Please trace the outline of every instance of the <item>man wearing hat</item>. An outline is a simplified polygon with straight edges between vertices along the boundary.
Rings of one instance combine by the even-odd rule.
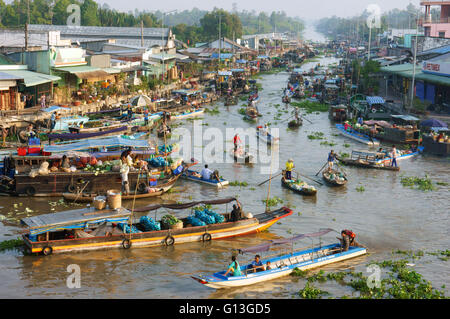
[[[295,167],[293,161],[293,159],[289,159],[286,163],[286,168],[285,172],[286,170],[285,177],[286,179],[291,180],[292,178],[292,177],[291,173],[294,167]]]

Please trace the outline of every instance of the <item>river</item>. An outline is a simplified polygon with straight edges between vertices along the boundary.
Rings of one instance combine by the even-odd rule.
[[[17,249],[0,252],[0,298],[265,298],[289,298],[305,286],[306,280],[287,277],[247,287],[217,291],[205,287],[191,279],[191,275],[199,273],[212,273],[225,268],[229,261],[232,249],[259,244],[265,240],[305,233],[328,227],[338,231],[345,228],[352,229],[357,235],[357,240],[368,247],[370,254],[348,261],[324,267],[325,271],[339,271],[350,268],[368,275],[365,268],[368,263],[392,258],[393,249],[433,251],[449,249],[449,186],[439,186],[436,191],[425,192],[401,186],[400,176],[429,176],[433,181],[450,182],[450,164],[448,159],[420,155],[417,159],[400,161],[401,173],[345,167],[350,182],[341,189],[311,184],[319,188],[316,198],[303,197],[281,187],[279,177],[271,183],[270,196],[283,199],[282,205],[292,208],[295,212],[262,233],[206,243],[181,244],[170,247],[120,249],[38,256],[27,256]],[[338,135],[326,113],[304,115],[312,124],[306,121],[298,130],[287,130],[287,124],[273,119],[277,111],[275,105],[281,104],[281,91],[286,85],[289,73],[281,73],[262,76],[261,100],[258,106],[263,116],[258,123],[271,122],[273,128],[278,126],[280,134],[279,161],[282,166],[289,157],[294,159],[297,170],[308,176],[313,176],[325,163],[330,147],[320,144],[321,140],[309,140],[306,135],[322,131],[327,141],[337,143],[332,149],[349,153],[353,149],[364,149],[363,145]],[[209,163],[211,168],[219,170],[221,175],[230,181],[248,181],[248,187],[227,187],[220,190],[187,181],[180,181],[173,193],[165,195],[159,201],[186,201],[233,196],[238,196],[245,210],[255,214],[265,210],[262,200],[266,198],[269,184],[256,186],[269,177],[260,173],[261,164],[250,166],[227,163]],[[72,208],[58,203],[58,199],[35,199],[2,197],[0,214],[7,218],[0,223],[0,240],[16,238],[22,229],[17,222],[20,218]],[[447,262],[426,254],[413,267],[437,288],[446,285],[445,292],[449,295],[450,271]],[[219,128],[223,133],[227,127],[256,127],[244,121],[238,110],[244,102],[239,102],[239,106],[226,107],[217,102],[220,114],[205,114],[203,122],[209,124],[203,128]],[[72,264],[80,265],[81,272],[81,288],[69,289],[66,284],[67,267]],[[352,289],[332,281],[317,285],[335,297],[351,295]],[[321,58],[320,64],[336,63],[335,58]],[[138,200],[135,206],[142,206],[156,201]],[[193,123],[187,120],[182,127],[191,128]],[[311,62],[303,67],[308,69],[318,62]],[[336,233],[326,238],[334,243]],[[231,141],[227,141],[226,151],[232,147]],[[361,186],[366,189],[362,193],[355,189]],[[282,119],[288,118],[288,114],[283,112]]]

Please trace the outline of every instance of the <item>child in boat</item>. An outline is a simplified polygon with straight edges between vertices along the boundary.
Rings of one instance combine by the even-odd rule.
[[[269,262],[268,260],[266,264],[265,270],[271,270],[272,269],[271,264],[270,260]]]
[[[236,259],[236,256],[232,256],[231,259],[232,259],[232,263],[230,264],[228,269],[224,275],[225,276],[227,276],[231,271],[232,275],[233,276],[241,276],[242,274],[240,268],[240,266]]]

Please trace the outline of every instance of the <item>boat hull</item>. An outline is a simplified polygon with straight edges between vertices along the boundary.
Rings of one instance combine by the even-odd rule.
[[[206,286],[217,289],[246,286],[275,279],[288,275],[296,268],[303,271],[354,258],[366,254],[367,250],[361,247],[350,247],[349,251],[340,252],[311,259],[311,258],[305,260],[304,256],[316,251],[320,252],[338,248],[340,244],[336,244],[326,246],[320,249],[316,249],[298,252],[291,255],[284,256],[281,258],[274,258],[266,260],[262,260],[263,265],[268,261],[270,261],[273,267],[271,270],[247,274],[235,277],[224,277],[217,273],[211,276],[193,276],[192,278],[205,285]],[[299,260],[301,257],[302,261]]]
[[[330,179],[327,175],[327,173],[328,172],[324,171],[322,172],[322,176],[324,180],[328,185],[336,187],[340,187],[346,185],[347,183],[347,178],[344,177],[344,180],[342,182],[338,182],[338,181],[334,179]]]
[[[369,146],[375,147],[380,145],[380,142],[376,139],[374,138],[370,139],[370,137],[366,135],[353,130],[349,132],[345,130],[343,125],[341,124],[336,124],[336,128],[339,130],[340,134],[344,136]]]
[[[293,187],[287,182],[286,182],[283,177],[281,180],[282,186],[299,194],[308,196],[312,196],[316,195],[317,191],[316,189],[312,190],[308,189],[297,189]]]
[[[205,180],[201,178],[194,176],[192,176],[192,173],[199,173],[193,170],[187,170],[187,172],[183,173],[182,176],[183,179],[189,180],[201,183],[220,188],[221,187],[226,186],[230,183],[227,180],[221,179],[220,182],[216,180],[211,179],[209,180]]]
[[[30,241],[26,235],[22,235],[26,245],[31,253],[41,253],[45,247],[52,247],[52,253],[62,253],[78,251],[96,250],[110,248],[123,248],[124,240],[129,240],[133,247],[146,247],[166,245],[166,240],[168,236],[172,236],[174,240],[173,244],[204,241],[204,233],[211,234],[211,239],[222,239],[237,236],[260,232],[268,228],[279,220],[294,213],[289,209],[284,207],[284,208],[274,211],[257,215],[252,218],[240,220],[236,222],[228,222],[203,226],[187,227],[179,229],[175,229],[126,234],[107,236],[46,241],[36,242]]]

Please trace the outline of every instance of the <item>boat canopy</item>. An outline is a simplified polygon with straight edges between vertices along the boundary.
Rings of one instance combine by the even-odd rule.
[[[72,210],[63,212],[47,214],[25,218],[21,220],[21,224],[29,228],[30,235],[36,235],[48,232],[69,229],[85,229],[91,224],[97,224],[105,222],[126,222],[132,214],[129,210],[122,208],[115,210],[108,209],[102,210],[96,210],[93,208],[83,208],[85,209]]]
[[[255,253],[268,251],[272,246],[284,245],[285,244],[290,244],[302,239],[306,238],[310,238],[319,237],[324,235],[330,232],[336,230],[329,228],[321,229],[317,232],[297,235],[290,238],[273,240],[262,244],[246,248],[238,249],[239,253],[243,254],[248,253]]]
[[[66,144],[52,145],[44,145],[44,152],[56,153],[97,148],[109,147],[120,146],[124,147],[145,148],[150,148],[149,142],[146,140],[136,140],[124,138],[120,136],[116,136],[107,138],[99,139],[91,139],[83,140],[78,142]]]
[[[226,204],[234,201],[238,202],[236,198],[232,197],[228,197],[230,198],[226,198],[214,200],[208,200],[192,202],[187,203],[175,204],[159,204],[146,206],[141,208],[137,208],[132,211],[135,212],[143,212],[156,210],[160,208],[167,208],[171,209],[180,210],[189,208],[203,204],[206,205],[215,205]]]
[[[388,127],[386,128],[391,128],[392,126],[391,124],[385,121],[380,121],[372,120],[368,120],[370,121],[365,121],[362,123],[369,125],[377,125],[385,128]]]
[[[399,119],[404,121],[407,122],[411,122],[420,121],[420,119],[416,117],[409,115],[391,115],[391,117],[395,119]]]

